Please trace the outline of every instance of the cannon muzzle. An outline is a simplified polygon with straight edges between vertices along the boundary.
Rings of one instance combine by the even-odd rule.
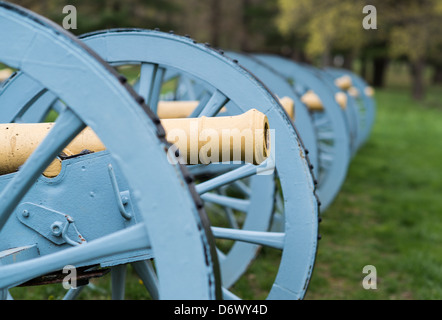
[[[267,117],[259,111],[253,109],[241,115],[225,117],[209,117],[178,119],[163,119],[161,123],[166,131],[166,138],[178,151],[186,164],[204,164],[220,162],[242,161],[260,165],[268,156],[270,149],[269,125]],[[42,141],[55,123],[48,123],[25,124],[20,123],[11,123],[7,124],[0,124],[0,174],[12,173],[18,170]],[[93,152],[98,152],[107,149],[90,127],[86,127],[62,152],[63,156],[71,156],[80,154],[86,150]],[[47,177],[55,177],[61,172],[61,158],[56,158],[43,173]]]
[[[359,97],[359,90],[355,87],[353,86],[349,88],[347,92],[348,92],[349,95],[355,98]]]
[[[0,71],[0,82],[1,82],[7,79],[12,75],[13,71],[12,69],[6,68],[1,70]]]
[[[340,77],[339,77],[334,80],[335,85],[341,89],[345,91],[349,89],[349,88],[353,86],[351,77],[348,75],[344,75]]]
[[[301,98],[301,100],[308,108],[311,111],[321,112],[324,111],[324,107],[322,102],[318,95],[314,92],[312,90],[308,90]],[[346,109],[347,105],[347,95],[343,92],[337,92],[335,95],[335,100],[339,105],[342,109]]]
[[[370,86],[368,86],[364,88],[364,92],[366,96],[370,97],[374,96],[374,92],[375,92],[374,88]]]
[[[307,106],[310,111],[323,111],[324,109],[322,102],[316,93],[315,94],[312,90],[308,90],[301,98],[301,101]]]
[[[338,103],[342,109],[346,109],[348,100],[347,97],[347,96],[344,92],[340,91],[335,94],[335,99]]]

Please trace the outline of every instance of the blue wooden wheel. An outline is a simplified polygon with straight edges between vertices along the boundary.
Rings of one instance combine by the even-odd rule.
[[[337,92],[346,94],[347,99],[346,106],[343,112],[346,122],[350,139],[350,148],[352,156],[356,153],[359,147],[361,139],[361,127],[363,116],[360,112],[355,100],[352,96],[345,91],[336,86],[334,82],[334,78],[328,73],[323,70],[315,68],[311,66],[305,66],[310,69],[312,73],[316,74],[319,78],[323,79],[323,82],[328,86],[331,93],[334,94],[339,93]]]
[[[306,149],[308,150],[308,158],[313,167],[313,171],[315,175],[318,175],[318,160],[316,135],[312,121],[307,108],[298,95],[287,81],[285,77],[279,74],[279,72],[250,55],[233,52],[227,52],[227,55],[233,59],[236,59],[244,67],[249,70],[262,81],[269,89],[271,91],[280,98],[287,97],[291,98],[294,102],[295,106],[295,122],[294,120],[295,128],[297,129]]]
[[[267,180],[274,175],[262,175],[276,169],[281,187],[285,206],[285,232],[268,232],[264,230],[249,229],[245,222],[243,229],[223,227],[212,227],[212,231],[216,239],[230,239],[235,241],[235,246],[244,242],[281,249],[282,253],[279,270],[268,298],[297,299],[304,297],[312,271],[316,252],[318,232],[318,208],[314,185],[308,162],[306,161],[302,145],[293,126],[287,122],[287,116],[273,95],[253,76],[235,62],[225,57],[217,51],[185,37],[153,31],[141,30],[111,30],[89,34],[81,38],[84,42],[113,65],[141,63],[139,84],[137,90],[155,111],[160,94],[160,85],[166,69],[173,68],[202,80],[210,86],[216,89],[206,104],[202,105],[200,115],[216,115],[224,105],[232,115],[242,113],[254,107],[267,115],[271,128],[275,129],[274,155],[262,165],[258,166],[247,164],[240,165],[235,168],[210,166],[189,168],[191,172],[199,174],[213,170],[228,171],[204,181],[196,185],[196,190],[206,202],[212,202],[226,206],[231,206],[231,198],[211,196],[211,191],[244,178]],[[226,271],[225,266],[232,266],[226,262],[226,255],[220,254],[219,258],[221,266],[222,278]],[[224,288],[224,298],[237,298],[230,292]],[[269,189],[267,194],[263,193],[262,197],[274,196]],[[158,89],[146,90],[145,83],[153,85],[147,87]],[[268,226],[269,221],[262,222]],[[237,260],[232,258],[232,263]]]
[[[362,118],[361,129],[361,137],[359,147],[361,147],[367,140],[370,135],[375,120],[376,106],[375,101],[372,96],[368,94],[366,90],[369,86],[364,79],[359,76],[353,72],[344,69],[334,68],[326,68],[325,71],[331,74],[335,78],[345,75],[350,76],[353,84],[358,90],[359,95],[354,99]]]
[[[294,124],[300,136],[308,154],[307,158],[311,166],[314,176],[318,176],[319,171],[318,150],[315,129],[310,115],[307,108],[293,88],[284,76],[279,74],[278,71],[263,63],[252,55],[234,52],[225,53],[231,58],[237,60],[244,67],[252,72],[256,76],[279,98],[288,97],[294,101]],[[277,195],[275,212],[272,221],[272,230],[277,231],[283,230],[284,224],[282,200],[278,193]],[[318,185],[318,193],[320,193],[321,185]]]
[[[169,159],[175,155],[168,154],[163,129],[153,115],[145,112],[146,106],[142,104],[135,92],[118,78],[118,74],[82,43],[51,22],[15,5],[0,1],[0,42],[9,44],[0,48],[0,62],[20,71],[19,76],[26,77],[34,84],[50,92],[58,101],[63,100],[64,104],[58,109],[60,113],[54,126],[44,141],[18,171],[2,177],[2,186],[0,200],[0,228],[2,259],[11,253],[26,252],[24,261],[0,266],[1,298],[7,298],[7,289],[44,274],[63,268],[66,264],[83,265],[106,257],[148,249],[154,257],[158,280],[156,288],[159,297],[166,299],[213,299],[221,297],[220,282],[216,256],[201,204],[193,186],[180,167],[171,165]],[[30,216],[16,210],[27,200],[36,199],[39,186],[47,182],[39,175],[59,153],[85,126],[90,126],[107,147],[108,154],[92,155],[90,160],[95,157],[108,158],[125,178],[131,192],[131,202],[140,215],[139,223],[95,239],[92,234],[85,236],[87,243],[72,247],[67,243],[57,246],[44,244],[45,239],[41,239],[36,245],[41,251],[35,249],[35,243],[22,243],[27,239],[26,235],[30,228],[23,226],[16,217],[26,218]],[[11,110],[5,105],[1,104],[3,119],[13,116],[9,121],[20,118],[22,109]],[[11,82],[9,80],[3,88],[5,94]],[[101,109],[102,105],[106,106],[106,114]],[[170,201],[170,194],[174,194],[174,201]]]
[[[293,84],[295,89],[298,93],[303,94],[309,89],[313,90],[320,98],[325,108],[324,112],[316,112],[312,113],[312,117],[315,128],[318,145],[318,158],[319,164],[318,187],[318,195],[321,202],[321,208],[323,213],[336,197],[345,179],[347,172],[351,156],[351,147],[349,131],[347,121],[344,113],[336,101],[327,83],[315,74],[308,68],[286,58],[274,55],[262,54],[255,54],[254,56],[278,71],[286,77]]]
[[[279,98],[288,97],[294,101],[295,108],[294,112],[295,116],[295,126],[308,153],[308,158],[314,175],[318,175],[318,161],[316,135],[310,115],[306,107],[290,85],[284,76],[279,75],[277,71],[264,64],[252,56],[233,52],[225,52],[229,57],[238,61],[239,64],[251,72],[261,80],[269,89],[274,94]],[[177,76],[180,80],[174,99],[191,99],[203,99],[208,90],[204,85],[186,75],[179,74],[175,71],[168,74],[169,77]],[[272,218],[272,230],[279,231],[283,230],[283,211],[282,200],[278,193],[276,195],[276,204],[275,211]],[[257,189],[256,193],[260,193]]]

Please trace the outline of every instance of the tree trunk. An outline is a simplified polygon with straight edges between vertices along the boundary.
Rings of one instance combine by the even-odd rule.
[[[411,62],[410,63],[410,67],[412,78],[412,96],[414,99],[419,101],[423,99],[425,95],[424,82],[424,77],[425,63],[424,59],[420,58],[418,60]]]
[[[332,59],[330,47],[331,47],[329,43],[327,43],[325,47],[324,51],[321,58],[321,63],[322,67],[327,67],[332,66]]]
[[[379,88],[384,87],[385,81],[385,72],[387,68],[388,64],[388,59],[387,59],[383,57],[377,57],[379,58],[374,58],[373,63],[373,81],[372,79],[373,86]]]
[[[367,80],[367,58],[364,56],[362,56],[360,61],[361,65],[360,71],[360,75],[363,79]]]
[[[434,71],[433,78],[432,80],[433,84],[437,85],[438,84],[442,84],[442,65],[436,65],[434,67]]]
[[[216,48],[219,47],[220,43],[220,21],[221,13],[220,6],[221,2],[218,0],[212,0],[211,2],[210,15],[211,37],[210,41],[212,46]]]
[[[352,53],[348,53],[344,55],[344,62],[342,67],[346,69],[351,71],[353,70],[354,54]]]
[[[250,18],[248,12],[250,5],[250,0],[242,0],[241,3],[241,38],[240,47],[241,51],[245,52],[249,52],[251,50],[250,45],[250,37],[249,30]]]

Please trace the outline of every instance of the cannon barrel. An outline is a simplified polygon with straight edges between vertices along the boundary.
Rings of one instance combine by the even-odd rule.
[[[289,117],[293,120],[295,120],[295,109],[294,100],[289,97],[282,97],[284,98],[280,98],[279,101],[282,106],[287,113]]]
[[[336,86],[337,86],[341,89],[348,92],[349,95],[356,98],[359,97],[359,90],[353,85],[353,81],[349,75],[343,75],[342,77],[336,78],[334,82]],[[367,96],[372,96],[373,94],[373,88],[369,87],[366,87],[364,91]]]
[[[340,91],[335,94],[335,99],[338,103],[342,109],[346,109],[348,100],[347,97],[347,96],[344,92]]]
[[[242,161],[260,165],[269,155],[269,126],[267,117],[259,111],[253,109],[241,115],[224,117],[209,117],[178,119],[165,119],[161,121],[166,133],[166,139],[178,149],[182,158],[189,164],[208,163],[226,161]],[[43,140],[55,123],[37,123],[33,124],[15,123],[9,123],[0,125],[0,174],[5,174],[17,171],[35,149]],[[86,127],[62,152],[63,156],[71,156],[80,154],[86,150],[93,152],[98,152],[107,149],[90,127]],[[43,173],[47,177],[56,177],[61,170],[61,160],[57,157]]]
[[[185,118],[189,117],[200,102],[196,100],[190,100],[186,101],[158,101],[157,112],[159,119],[168,119]],[[291,98],[287,97],[283,97],[278,100],[287,113],[293,121],[295,112],[294,108],[294,102]],[[224,107],[220,112],[223,112]]]
[[[12,75],[13,71],[12,69],[6,68],[1,70],[0,71],[0,82],[1,82],[7,79]]]
[[[324,109],[323,103],[317,94],[311,90],[309,90],[301,97],[301,101],[306,104],[306,105],[310,111],[323,111]],[[345,93],[343,92],[337,92],[335,95],[335,99],[336,101],[342,109],[346,109],[347,105],[347,97]]]
[[[315,94],[312,90],[308,90],[301,98],[301,101],[307,106],[310,111],[323,111],[324,109],[322,102],[316,93]]]
[[[366,96],[370,97],[374,96],[374,91],[375,91],[373,87],[369,86],[368,86],[364,88],[364,92]]]
[[[344,75],[340,77],[339,77],[334,80],[335,85],[341,89],[345,91],[349,89],[349,88],[353,86],[352,80],[350,76],[348,75]]]
[[[347,92],[348,92],[349,95],[355,98],[359,97],[359,90],[355,87],[353,86],[349,88]]]

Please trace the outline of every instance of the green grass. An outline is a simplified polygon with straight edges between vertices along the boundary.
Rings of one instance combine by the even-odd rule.
[[[425,102],[417,103],[410,98],[407,90],[398,88],[377,91],[376,95],[378,106],[376,122],[370,139],[352,161],[346,181],[332,206],[324,213],[320,231],[323,237],[320,242],[315,269],[306,299],[442,299],[442,246],[442,91],[438,88],[431,88]],[[378,284],[376,290],[365,290],[362,286],[363,275],[362,270],[365,265],[374,265],[377,270]]]

